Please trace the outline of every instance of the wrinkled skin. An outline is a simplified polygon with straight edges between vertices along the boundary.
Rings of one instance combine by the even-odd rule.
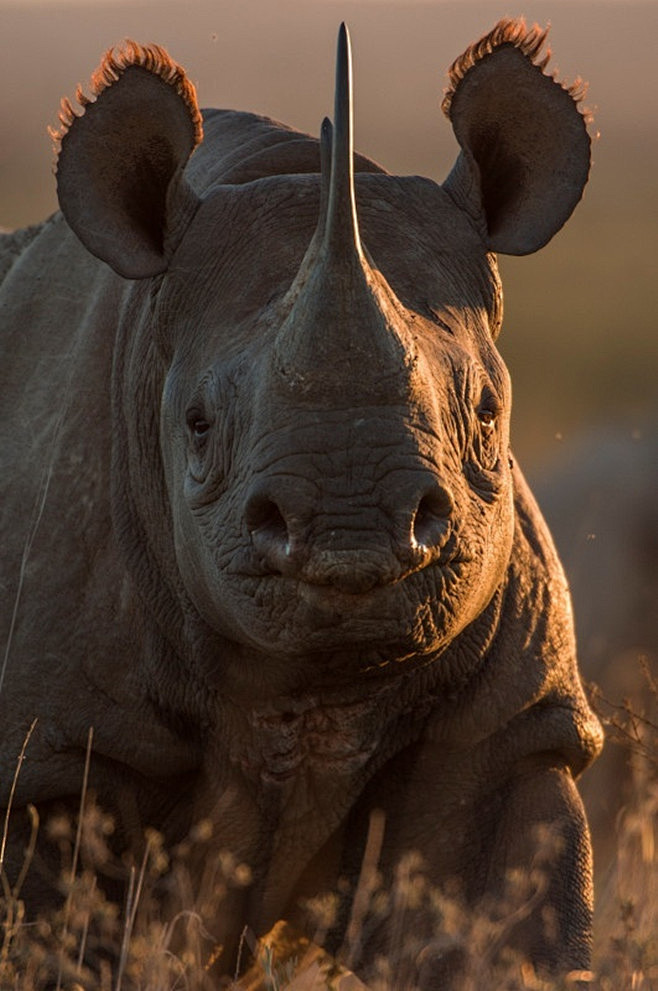
[[[343,932],[373,809],[385,813],[380,869],[389,880],[403,853],[419,851],[431,883],[482,909],[504,893],[509,870],[529,871],[545,853],[536,826],[551,828],[558,839],[543,893],[510,932],[509,942],[549,971],[587,967],[591,905],[590,841],[574,779],[598,751],[601,733],[579,685],[567,587],[544,523],[509,451],[510,385],[494,343],[503,313],[493,250],[534,251],[550,234],[528,235],[542,218],[508,221],[483,179],[485,219],[468,144],[447,184],[388,176],[367,159],[355,158],[358,219],[340,187],[341,119],[332,138],[331,192],[316,142],[252,115],[207,111],[204,139],[183,173],[186,155],[175,156],[162,198],[141,189],[139,210],[120,215],[83,169],[108,147],[84,128],[127,128],[110,194],[130,205],[124,154],[144,127],[125,112],[149,86],[148,121],[162,96],[163,133],[187,134],[189,106],[144,68],[128,69],[63,136],[58,179],[63,216],[4,239],[0,302],[7,357],[2,369],[4,577],[7,649],[1,692],[3,802],[27,728],[38,717],[17,785],[6,869],[15,875],[21,862],[23,807],[77,809],[89,726],[94,730],[90,786],[117,819],[117,844],[139,855],[143,827],[153,825],[173,844],[203,817],[214,827],[203,864],[227,848],[252,868],[253,880],[222,916],[204,920],[229,958],[245,923],[261,934],[282,916],[301,926],[300,899],[348,883],[335,945]],[[458,986],[461,967],[430,941],[412,977],[424,988]],[[33,913],[54,896],[47,844],[24,892]],[[357,966],[366,977],[377,952],[395,952],[395,927],[384,920],[361,951]],[[528,64],[543,87],[546,76],[509,43],[500,56]],[[557,230],[581,194],[580,178],[568,206],[552,206]],[[464,90],[457,88],[451,114],[459,123]],[[139,226],[149,203],[148,238]]]
[[[435,286],[452,284],[460,274],[477,287],[467,313],[478,313],[481,323],[470,331],[460,310],[444,314],[445,325],[414,312],[404,330],[409,369],[369,397],[362,372],[356,381],[342,365],[332,383],[322,365],[305,370],[304,387],[291,395],[272,363],[272,344],[291,307],[283,287],[291,285],[318,211],[318,182],[313,182],[286,208],[276,209],[276,230],[263,230],[261,213],[276,197],[276,189],[238,191],[230,208],[255,220],[252,228],[238,234],[248,245],[265,241],[281,269],[261,273],[251,253],[242,258],[233,232],[220,239],[212,271],[201,264],[208,230],[222,230],[223,199],[205,201],[170,273],[155,320],[169,334],[193,302],[199,317],[190,332],[207,342],[201,355],[185,336],[177,344],[163,391],[161,440],[179,570],[195,605],[208,624],[259,652],[265,649],[294,658],[350,648],[345,675],[349,680],[362,668],[386,659],[392,643],[399,655],[425,655],[448,645],[483,609],[503,577],[512,541],[511,474],[506,455],[510,404],[507,374],[490,341],[489,324],[497,286],[494,264],[483,251],[475,253],[476,239],[445,195],[428,184],[427,207],[440,216],[458,246],[446,265],[436,264],[442,240],[431,246],[422,271],[383,253],[373,261],[398,292],[414,280],[414,309],[437,307]],[[274,498],[292,518],[290,553],[271,563],[246,531],[268,527],[260,503]],[[378,197],[391,190],[378,176],[356,183],[364,238],[371,244],[386,243]],[[219,286],[230,257],[230,277],[242,285],[249,276],[265,286],[263,298],[227,312]],[[411,240],[415,221],[390,205],[384,219]],[[195,417],[210,426],[199,437],[185,421]],[[426,500],[428,520],[413,518],[422,497]],[[341,555],[359,555],[358,575],[347,557],[343,576]],[[477,419],[491,410],[497,422],[486,426]]]

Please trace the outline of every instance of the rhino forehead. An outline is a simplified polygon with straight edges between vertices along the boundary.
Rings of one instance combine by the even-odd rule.
[[[239,186],[217,188],[206,196],[176,253],[163,289],[168,298],[168,311],[177,316],[180,308],[196,317],[233,325],[289,290],[317,225],[321,184],[317,175],[271,177]],[[428,180],[364,174],[357,176],[356,193],[364,244],[373,261],[406,307],[427,314],[433,307],[457,312],[466,307],[493,309],[498,283],[480,233],[440,186]]]

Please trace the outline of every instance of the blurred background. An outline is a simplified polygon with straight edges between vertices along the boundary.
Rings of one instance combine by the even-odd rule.
[[[512,373],[515,394],[513,445],[553,528],[573,588],[583,668],[615,700],[629,693],[642,700],[641,661],[658,663],[658,151],[658,3],[648,0],[458,0],[19,0],[0,0],[0,226],[11,228],[35,222],[56,208],[48,125],[57,123],[58,99],[86,82],[106,48],[128,36],[165,45],[197,84],[202,105],[254,110],[317,135],[322,117],[332,111],[335,36],[340,20],[349,22],[354,47],[357,147],[393,172],[423,174],[442,181],[456,157],[456,143],[439,107],[448,64],[502,16],[524,14],[529,22],[551,23],[552,66],[567,83],[580,75],[591,84],[586,104],[593,112],[593,167],[585,198],[563,231],[535,257],[501,259],[507,313],[499,345]],[[614,782],[590,775],[588,801],[604,862],[610,853],[608,832],[623,796],[629,769],[617,750]]]
[[[395,173],[419,173],[442,181],[457,154],[452,132],[439,107],[447,66],[502,16],[524,14],[529,22],[551,23],[552,65],[567,82],[580,75],[591,84],[586,104],[594,113],[593,171],[584,201],[563,231],[540,254],[522,259],[502,259],[507,319],[500,346],[512,370],[515,392],[515,451],[530,474],[546,466],[576,434],[593,424],[618,425],[623,418],[634,430],[644,430],[643,417],[656,397],[658,284],[658,69],[655,56],[658,33],[658,2],[563,0],[424,0],[82,0],[0,0],[3,49],[0,67],[0,226],[12,228],[40,220],[56,207],[48,124],[56,124],[59,98],[87,82],[104,49],[128,36],[165,45],[196,82],[202,105],[254,110],[315,134],[324,114],[331,113],[335,34],[341,18],[349,23],[354,45],[357,147]]]

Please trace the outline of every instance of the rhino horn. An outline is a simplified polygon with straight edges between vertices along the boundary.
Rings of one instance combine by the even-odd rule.
[[[328,255],[340,258],[352,254],[362,263],[363,255],[359,232],[354,184],[353,96],[351,45],[346,25],[342,23],[338,38],[333,132],[331,136],[331,159],[330,180],[326,205],[326,218],[321,218],[320,223],[324,225],[324,243]]]
[[[321,132],[321,189],[319,221],[313,238],[287,297],[288,311],[277,336],[275,358],[278,373],[288,388],[310,395],[339,389],[343,398],[351,382],[358,384],[359,397],[375,399],[380,392],[389,402],[397,389],[407,395],[409,385],[408,370],[413,363],[410,342],[405,340],[403,307],[384,278],[368,257],[360,238],[354,182],[352,74],[350,41],[347,29],[343,23],[338,36],[334,125],[325,119]]]

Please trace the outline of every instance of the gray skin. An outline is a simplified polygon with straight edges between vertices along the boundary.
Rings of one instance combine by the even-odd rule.
[[[419,851],[430,881],[481,908],[503,894],[510,869],[530,871],[544,850],[536,826],[550,826],[560,839],[541,893],[509,928],[509,942],[551,971],[588,965],[592,892],[588,831],[574,780],[600,748],[600,729],[583,695],[577,669],[568,589],[547,529],[509,449],[510,379],[494,344],[503,314],[494,250],[520,254],[540,248],[568,218],[587,178],[590,140],[572,95],[533,63],[532,32],[506,21],[454,73],[450,114],[462,151],[446,183],[393,176],[352,152],[349,50],[340,32],[334,129],[325,121],[321,142],[249,113],[206,111],[203,140],[193,156],[195,107],[170,72],[136,45],[79,118],[66,117],[57,172],[62,215],[1,241],[2,417],[3,666],[0,699],[2,802],[7,803],[17,757],[31,721],[38,718],[14,794],[5,869],[12,880],[22,861],[24,807],[77,809],[89,728],[94,728],[90,786],[117,820],[117,843],[138,852],[146,824],[175,843],[202,817],[214,824],[205,862],[226,848],[251,866],[254,879],[223,918],[205,919],[212,933],[230,949],[246,923],[263,933],[281,916],[297,922],[299,899],[356,879],[372,809],[386,814],[379,868],[388,878],[405,851]],[[460,969],[429,938],[413,978],[423,988],[458,986]],[[47,905],[53,890],[46,845],[23,890],[31,913]],[[359,968],[366,977],[375,954],[394,945],[385,919],[362,949]]]

